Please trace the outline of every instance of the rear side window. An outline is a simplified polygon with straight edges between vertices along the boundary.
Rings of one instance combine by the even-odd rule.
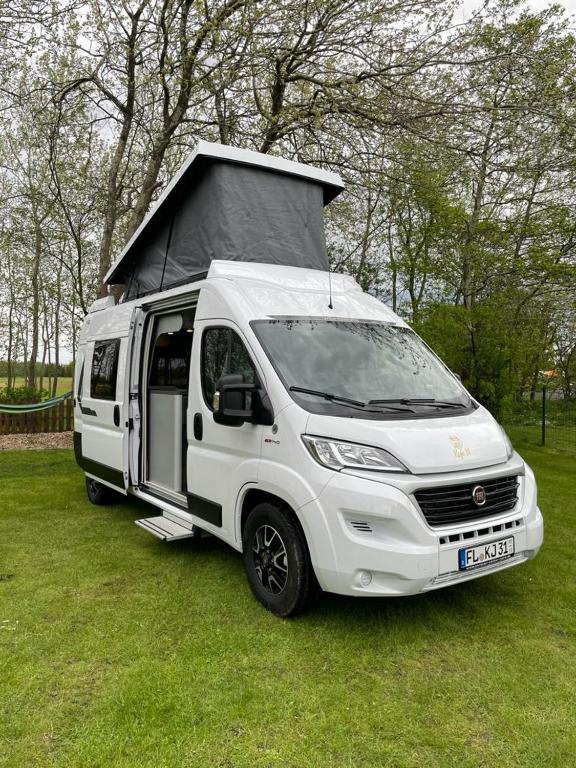
[[[256,384],[256,372],[248,351],[239,336],[232,329],[224,327],[209,328],[204,332],[202,348],[202,385],[205,399],[210,408],[212,408],[213,397],[218,380],[223,376],[229,374],[239,374],[244,376],[244,383],[252,385]]]
[[[120,339],[95,342],[92,361],[91,378],[91,385],[90,389],[92,398],[104,400],[116,400],[116,386],[119,350],[120,346]]]

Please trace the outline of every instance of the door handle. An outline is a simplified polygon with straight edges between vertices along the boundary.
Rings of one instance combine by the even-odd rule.
[[[120,409],[119,405],[115,404],[113,414],[114,425],[118,427],[120,423]]]
[[[201,413],[195,413],[193,421],[193,428],[194,436],[196,440],[202,440],[203,434],[203,421]]]

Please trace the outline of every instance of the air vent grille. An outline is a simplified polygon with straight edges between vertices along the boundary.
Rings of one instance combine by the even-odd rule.
[[[373,529],[368,522],[359,520],[350,520],[349,525],[355,530],[362,533],[372,533]]]

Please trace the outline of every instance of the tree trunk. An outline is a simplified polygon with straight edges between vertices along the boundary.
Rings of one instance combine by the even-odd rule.
[[[392,234],[392,225],[389,221],[387,229],[387,236],[389,260],[391,269],[392,291],[392,308],[394,312],[397,312],[397,291],[398,271],[394,253],[394,246]]]
[[[13,322],[14,300],[12,291],[11,294],[8,321],[8,336],[7,359],[7,389],[13,389],[13,366],[12,362],[13,350]]]
[[[57,299],[55,308],[54,323],[55,362],[54,376],[52,382],[52,389],[51,396],[55,398],[58,384],[60,357],[59,354],[60,332],[60,313],[62,297],[61,296],[61,277],[62,269],[61,264],[58,269],[56,289],[57,293]]]
[[[26,385],[31,388],[36,387],[36,370],[39,342],[39,314],[40,306],[39,277],[42,243],[42,235],[40,223],[35,216],[34,229],[34,253],[31,277],[32,311],[31,332],[31,346],[27,369]]]

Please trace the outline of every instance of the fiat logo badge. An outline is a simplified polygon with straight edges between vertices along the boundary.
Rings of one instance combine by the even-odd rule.
[[[483,486],[477,485],[472,490],[472,499],[477,507],[483,506],[486,502],[486,492]]]

